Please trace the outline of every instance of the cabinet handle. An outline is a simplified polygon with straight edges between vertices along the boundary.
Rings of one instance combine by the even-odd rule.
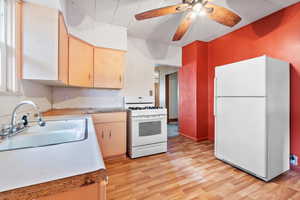
[[[85,182],[79,187],[83,187],[94,184],[96,182],[94,180],[88,177],[88,178],[85,179]]]
[[[111,138],[111,130],[109,133],[109,137]]]
[[[102,130],[102,139],[104,139],[104,132]]]
[[[218,96],[217,89],[217,77],[215,77],[214,82],[214,97],[213,112],[214,116],[216,117],[217,111],[216,112],[217,106],[217,99],[218,101],[217,94]]]
[[[91,74],[89,72],[88,79],[91,80]]]
[[[103,175],[103,179],[105,182],[105,184],[108,184],[108,176],[107,175]]]
[[[122,81],[122,75],[120,75],[119,78],[120,84]]]

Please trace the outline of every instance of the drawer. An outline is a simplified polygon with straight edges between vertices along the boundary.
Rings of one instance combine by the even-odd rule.
[[[93,117],[94,124],[101,123],[118,122],[126,122],[127,113],[125,112],[114,112],[112,113],[102,113],[92,114],[92,119]]]

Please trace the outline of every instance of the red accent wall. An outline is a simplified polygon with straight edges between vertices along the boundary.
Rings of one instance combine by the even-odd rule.
[[[212,140],[214,139],[213,97],[213,89],[214,67],[230,63],[263,55],[268,55],[272,57],[288,61],[291,65],[291,152],[299,156],[300,156],[300,3],[291,6],[251,24],[208,43],[208,117],[208,138]],[[195,107],[198,105],[203,103],[202,99],[198,99],[196,105],[191,101],[186,100],[181,102],[180,106],[186,109],[188,105],[192,105]],[[185,71],[187,57],[191,57],[196,55],[188,55],[185,46],[183,49],[183,69],[180,71]],[[190,77],[188,76],[182,76],[180,81],[189,81]],[[197,58],[206,60],[201,53],[197,55]],[[189,86],[185,86],[181,91],[181,94],[184,95],[183,89]],[[197,122],[202,123],[198,117]],[[180,126],[185,127],[185,124],[180,124]],[[195,60],[195,58],[189,58],[189,60]],[[186,123],[183,119],[181,123]],[[185,103],[189,104],[187,105],[182,105]]]
[[[180,96],[179,101],[180,105],[179,114],[179,130],[181,134],[194,140],[198,141],[207,139],[208,135],[208,75],[208,44],[204,42],[197,41],[183,47],[183,67],[179,71],[179,86]]]

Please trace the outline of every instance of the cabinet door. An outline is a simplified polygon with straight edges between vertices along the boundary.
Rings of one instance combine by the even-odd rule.
[[[42,80],[58,80],[58,30],[59,26],[58,23],[59,19],[58,11],[55,9],[49,8],[32,3],[24,2],[22,12],[22,34],[22,53],[23,51],[22,60],[22,64],[23,66],[22,71],[23,75],[23,79]]]
[[[86,43],[80,40],[73,37],[69,37],[69,85],[73,86],[84,87],[93,87],[93,47]]]
[[[108,142],[107,139],[108,137],[105,136],[105,128],[104,124],[95,124],[95,128],[97,136],[98,142],[98,143],[100,146],[101,152],[103,157],[106,157],[106,150],[103,148],[106,146],[108,146],[104,144]]]
[[[225,98],[217,98],[215,125],[216,149],[216,156],[232,163],[262,177],[266,177],[267,158],[266,149],[266,99],[258,97],[244,97],[240,98],[236,97],[229,97]]]
[[[126,52],[117,50],[100,48],[95,48],[94,57],[94,87],[102,88],[106,88],[119,89],[123,87],[123,81],[124,63],[125,53]]]
[[[106,200],[107,199],[106,190],[107,181],[106,180],[102,180],[99,184],[99,189],[100,193],[99,194],[99,200]]]
[[[122,155],[126,153],[126,123],[124,122],[116,122],[112,123],[108,123],[107,126],[107,134],[109,142],[105,144],[104,148],[105,148],[107,152],[106,153],[107,157],[114,156]]]
[[[106,158],[114,156],[122,155],[126,153],[126,122],[114,122],[110,123],[106,123],[96,124],[96,129],[98,140],[102,153],[103,157]]]
[[[71,191],[45,197],[40,198],[37,200],[86,200],[84,199],[91,200],[105,200],[105,197],[104,199],[99,197],[102,195],[99,194],[101,190],[99,190],[99,184],[93,184],[91,185],[85,186]],[[103,194],[102,196],[103,197]]]
[[[127,117],[127,113],[125,112],[114,112],[112,113],[97,113],[92,115],[93,121],[95,124],[102,123],[120,122],[125,122]]]
[[[235,63],[229,64],[225,66],[219,67],[216,68],[216,95],[219,96],[229,96],[227,97],[234,96],[266,96],[266,57],[265,56],[256,58]]]
[[[64,19],[63,15],[61,14],[59,14],[59,80],[66,84],[68,83],[69,74],[68,73],[69,69],[68,64],[69,66],[69,48],[68,43],[69,39],[68,38],[68,34]]]

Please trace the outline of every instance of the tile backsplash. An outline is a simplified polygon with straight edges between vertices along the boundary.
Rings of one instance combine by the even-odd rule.
[[[52,100],[54,109],[73,108],[118,108],[123,107],[123,96],[121,95],[121,91],[117,90],[107,90],[76,88],[53,88],[53,96]]]

